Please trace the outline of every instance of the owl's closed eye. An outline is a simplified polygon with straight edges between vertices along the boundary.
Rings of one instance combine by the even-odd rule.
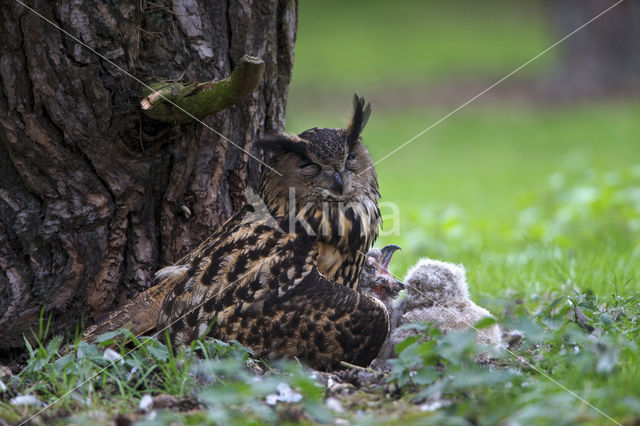
[[[270,136],[260,142],[270,167],[278,171],[281,176],[267,169],[264,190],[278,191],[284,188],[293,188],[300,199],[310,201],[317,200],[347,202],[353,201],[367,191],[377,194],[378,189],[376,176],[372,160],[360,137],[362,131],[370,115],[370,105],[365,103],[361,97],[354,96],[354,113],[350,124],[346,129],[332,128],[312,128],[296,136],[282,135]]]

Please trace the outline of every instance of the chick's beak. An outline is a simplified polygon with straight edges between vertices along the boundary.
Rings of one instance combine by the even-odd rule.
[[[398,286],[399,288],[399,290],[397,291],[404,289],[405,287],[405,283],[399,280],[394,277],[394,284]]]
[[[392,276],[388,269],[391,259],[393,255],[397,250],[402,250],[399,246],[392,244],[386,246],[381,249],[382,257],[381,256],[380,266],[381,272],[386,274]],[[396,283],[396,284],[402,288],[406,285],[401,281],[394,278]]]
[[[393,243],[382,248],[381,251],[382,255],[380,265],[386,270],[387,270],[393,255],[397,250],[401,250],[401,248]]]

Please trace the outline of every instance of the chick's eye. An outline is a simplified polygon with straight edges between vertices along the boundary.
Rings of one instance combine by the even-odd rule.
[[[355,161],[356,159],[356,155],[354,154],[349,154],[347,157],[347,161]]]

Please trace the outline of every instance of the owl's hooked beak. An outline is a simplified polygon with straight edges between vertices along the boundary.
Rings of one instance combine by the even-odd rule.
[[[333,180],[332,189],[336,191],[338,193],[342,195],[344,190],[344,185],[342,177],[340,173],[336,171],[336,172],[333,173]]]
[[[345,195],[345,191],[349,192],[350,185],[349,178],[344,176],[343,173],[334,169],[333,171],[327,170],[322,171],[318,176],[316,181],[320,187],[326,191],[325,195],[332,199],[340,199]]]

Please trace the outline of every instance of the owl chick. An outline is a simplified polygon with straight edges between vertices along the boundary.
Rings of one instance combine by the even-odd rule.
[[[482,318],[493,317],[489,311],[477,305],[470,299],[466,279],[466,274],[463,266],[435,260],[424,258],[408,271],[405,280],[407,296],[402,305],[397,308],[401,311],[391,315],[399,315],[400,318],[396,326],[418,322],[432,322],[445,334],[451,331],[468,329]],[[386,359],[393,356],[393,351],[389,349],[409,337],[417,334],[416,330],[409,330],[398,328],[392,328],[390,336],[384,344],[385,350],[381,350],[378,359]],[[495,324],[478,331],[475,338],[479,343],[495,345],[500,345],[502,340],[500,327]]]
[[[360,289],[363,293],[368,294],[381,300],[390,312],[394,300],[398,294],[404,287],[404,283],[397,279],[390,273],[388,268],[393,255],[400,247],[394,244],[385,246],[381,249],[373,248],[368,251],[360,278]]]
[[[156,285],[110,313],[108,317],[83,333],[87,340],[119,327],[128,327],[137,335],[153,330],[168,330],[173,345],[187,343],[204,334],[222,340],[236,340],[253,349],[256,356],[267,359],[280,358],[299,358],[318,370],[337,367],[341,361],[367,366],[375,357],[388,332],[388,313],[380,300],[358,292],[358,284],[366,253],[376,239],[380,222],[378,182],[373,162],[360,137],[370,113],[370,105],[355,95],[353,116],[347,129],[312,128],[296,136],[278,135],[269,137],[260,142],[268,167],[263,170],[258,196],[263,202],[264,210],[248,203],[197,247],[173,265],[162,269],[156,275]]]
[[[388,268],[393,254],[401,248],[396,245],[388,245],[380,249],[374,248],[369,251],[360,278],[360,289],[362,293],[376,298],[382,302],[385,306],[389,315],[389,326],[390,332],[396,328],[404,311],[405,298],[399,297],[400,291],[405,288],[405,284],[397,279],[390,273]],[[377,359],[386,359],[394,352],[389,333],[383,345],[378,354]],[[381,366],[373,365],[376,368]]]

